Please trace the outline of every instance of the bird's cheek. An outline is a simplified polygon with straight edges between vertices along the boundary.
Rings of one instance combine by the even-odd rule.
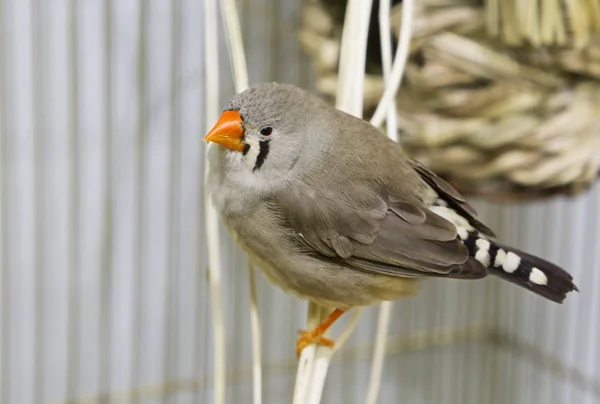
[[[227,164],[231,167],[238,167],[244,164],[245,164],[245,160],[244,156],[240,153],[236,151],[228,150],[226,148],[225,153],[225,157]]]

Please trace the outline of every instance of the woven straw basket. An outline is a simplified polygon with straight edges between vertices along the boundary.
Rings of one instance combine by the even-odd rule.
[[[499,199],[529,199],[561,193],[574,194],[586,189],[597,178],[600,165],[600,0],[525,0],[488,0],[484,6],[483,1],[453,0],[418,0],[413,22],[413,41],[402,87],[397,97],[398,117],[401,143],[407,152],[449,180],[463,192]],[[312,56],[316,72],[318,91],[332,99],[335,93],[339,52],[345,1],[304,0],[301,36],[302,47]],[[383,91],[377,21],[377,2],[375,2],[369,38],[365,92],[365,116],[372,114]],[[397,42],[402,6],[394,2],[391,18],[392,35]]]

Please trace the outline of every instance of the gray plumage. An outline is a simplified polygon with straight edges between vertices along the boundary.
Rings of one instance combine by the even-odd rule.
[[[335,109],[312,95],[294,86],[271,83],[257,86],[234,96],[225,110],[239,112],[242,120],[244,153],[211,145],[208,189],[227,226],[240,244],[271,281],[290,293],[326,306],[344,309],[372,304],[382,300],[394,300],[417,292],[421,277],[442,277],[468,279],[482,278],[496,268],[484,258],[494,251],[493,232],[477,220],[475,211],[456,190],[421,164],[406,157],[400,147],[367,122]],[[561,301],[574,287],[571,276],[554,265],[545,276],[552,278],[558,268],[561,282],[552,282],[555,291],[549,293],[540,285],[527,286],[528,282],[507,272],[502,277],[555,301]],[[487,245],[487,251],[476,253]]]

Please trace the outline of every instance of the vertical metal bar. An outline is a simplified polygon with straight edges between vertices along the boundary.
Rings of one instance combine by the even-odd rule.
[[[536,243],[541,240],[536,229],[536,211],[540,208],[538,204],[529,202],[526,205],[522,205],[519,210],[519,223],[520,243],[515,246],[530,252],[535,255],[539,255],[539,250],[536,250]],[[533,299],[532,293],[519,288],[520,296],[519,309],[516,323],[520,335],[518,338],[527,342],[528,337],[531,333],[530,331],[536,318],[535,308],[538,307]],[[519,364],[521,375],[519,379],[520,385],[517,391],[520,391],[519,396],[519,400],[527,400],[528,394],[536,389],[528,389],[527,386],[535,386],[534,381],[535,371],[534,364],[530,361],[526,361],[521,360]],[[535,396],[533,402],[538,402]]]
[[[599,288],[600,282],[600,273],[597,268],[600,268],[600,250],[596,247],[592,249],[589,268],[593,268],[590,280],[591,287],[586,288],[586,293],[590,293],[590,301],[591,299],[589,318],[596,319],[600,319],[600,292]],[[600,359],[600,349],[597,342],[599,340],[600,322],[597,320],[591,322],[588,343],[588,347],[582,347],[587,357],[585,368],[590,376],[596,375],[596,380],[598,380]],[[600,188],[599,184],[595,184],[593,192],[591,196],[591,204],[589,213],[593,221],[593,234],[592,239],[595,244],[600,240],[600,213],[597,207],[600,206]],[[588,395],[590,404],[595,401],[593,397],[595,393],[598,400],[598,390],[594,391],[593,386],[588,386],[589,393]]]
[[[302,68],[298,69],[298,77],[299,85],[304,88],[309,88],[314,87],[313,73],[312,62],[307,54],[303,51],[301,46],[298,46],[298,50],[299,62],[302,66]],[[299,33],[302,28],[302,24],[301,17],[296,19],[295,32]],[[302,6],[298,6],[300,9],[297,15],[302,16]]]
[[[507,402],[512,402],[518,397],[519,389],[519,377],[521,372],[520,367],[520,359],[511,353],[508,357],[508,369],[510,374],[507,380],[511,389],[505,392],[510,395],[506,399]],[[516,329],[520,315],[519,311],[522,305],[519,295],[521,291],[511,285],[507,285],[507,294],[509,301],[509,313],[508,318],[509,330]],[[519,231],[519,224],[520,220],[519,213],[519,205],[511,206],[506,210],[508,226],[507,235],[507,240],[511,240],[511,244],[519,245],[520,236]]]
[[[143,310],[142,292],[145,283],[142,274],[142,268],[144,264],[144,251],[142,243],[145,227],[143,221],[146,203],[142,195],[146,181],[145,165],[146,159],[146,139],[148,122],[147,117],[148,112],[147,95],[146,57],[147,47],[147,23],[149,16],[148,0],[140,0],[140,7],[138,23],[138,48],[137,61],[138,79],[137,83],[138,113],[137,132],[135,142],[135,149],[136,175],[134,197],[134,203],[137,207],[134,219],[135,235],[134,244],[134,268],[132,297],[135,316],[133,324],[132,337],[132,374],[131,381],[133,386],[138,386],[140,379],[141,357],[141,346],[140,342]],[[135,403],[139,398],[138,389],[134,387],[129,400]]]
[[[181,179],[180,171],[181,159],[181,121],[180,117],[181,105],[181,96],[178,84],[180,79],[181,61],[181,5],[179,1],[171,2],[171,11],[170,88],[170,107],[168,132],[171,136],[170,155],[169,197],[167,203],[169,218],[169,232],[167,254],[168,254],[166,282],[165,281],[166,326],[164,342],[165,362],[163,368],[164,373],[163,380],[168,381],[177,374],[178,338],[179,317],[177,307],[179,291],[180,257],[179,234],[180,230],[179,219],[179,205],[181,201],[180,183]],[[176,403],[176,395],[167,393],[166,402]]]
[[[550,221],[553,225],[554,229],[546,234],[552,237],[555,254],[555,260],[559,262],[567,262],[571,248],[574,248],[575,244],[572,235],[565,240],[564,234],[568,231],[573,215],[571,211],[570,201],[562,199],[553,205],[549,215],[554,219]],[[555,312],[553,316],[556,330],[552,335],[552,351],[561,353],[561,359],[566,351],[565,346],[567,342],[565,328],[569,326],[566,317],[566,307],[565,309]],[[559,376],[554,378],[551,388],[552,393],[550,403],[563,404],[563,397],[565,382],[563,378]]]
[[[240,281],[241,275],[234,277],[223,277],[230,291],[228,294],[233,301],[231,303],[233,322],[232,328],[234,329],[243,327],[244,322],[244,318],[248,316],[247,310],[242,313],[241,309],[243,300],[242,295],[244,292]],[[232,353],[229,357],[232,370],[241,367],[243,353],[242,344],[242,340],[247,340],[251,338],[240,338],[242,333],[233,332],[234,340],[233,346],[228,350]],[[238,271],[245,271],[245,265],[240,262],[240,254],[235,251],[233,243],[231,243],[230,262],[230,268],[234,268]],[[241,396],[241,389],[235,387],[230,395],[234,403],[246,401]],[[245,287],[248,283],[243,282]]]
[[[43,395],[44,375],[43,369],[44,347],[44,290],[43,286],[44,272],[44,251],[45,220],[43,215],[45,200],[45,149],[43,127],[45,94],[43,72],[44,72],[43,27],[42,17],[44,14],[41,0],[32,0],[31,6],[32,68],[32,85],[33,119],[35,167],[34,173],[35,211],[34,225],[35,229],[35,245],[34,258],[35,278],[34,347],[34,382],[32,387],[33,391],[34,402],[39,403],[44,401]]]
[[[582,268],[587,267],[587,259],[596,246],[590,242],[593,231],[593,222],[589,216],[591,195],[587,194],[579,196],[572,200],[567,208],[570,212],[570,219],[564,237],[563,250],[571,272],[576,282],[582,278]],[[564,339],[562,343],[561,357],[566,366],[571,369],[567,377],[573,376],[573,369],[581,369],[582,367],[578,360],[577,350],[587,345],[586,337],[590,335],[589,322],[581,322],[578,313],[582,311],[589,312],[590,302],[590,293],[584,293],[580,298],[578,295],[578,301],[583,307],[579,310],[574,310],[572,305],[565,306],[565,312],[566,321],[562,323],[563,327]],[[571,382],[562,393],[563,400],[567,402],[580,403],[584,400],[580,388]]]
[[[196,358],[195,377],[208,374],[208,361],[209,355],[207,354],[210,334],[209,317],[206,313],[208,304],[207,282],[208,278],[208,268],[206,267],[207,261],[199,257],[197,271],[198,274],[196,288],[196,311],[198,319],[196,320],[195,333],[197,340],[203,342],[200,346],[196,348]],[[193,402],[197,403],[206,401],[207,395],[206,389],[194,388]],[[198,229],[202,229],[206,227],[205,223],[200,213],[198,223]],[[199,192],[200,200],[203,200],[204,192]],[[201,208],[204,208],[204,202],[201,202]],[[201,183],[199,189],[203,191]],[[200,176],[201,182],[204,176]]]
[[[540,304],[535,300],[532,305],[530,317],[526,316],[525,328],[527,329],[528,339],[529,344],[538,340],[542,340],[545,336],[546,319],[544,313],[548,308],[548,302],[543,302],[547,304]],[[545,238],[539,233],[539,229],[543,226],[544,218],[544,208],[548,202],[543,202],[535,205],[530,214],[533,220],[532,226],[529,226],[529,237],[532,241],[532,247],[535,242],[535,249],[531,252],[538,254],[542,257],[546,257],[544,246]],[[542,377],[545,369],[537,369],[533,368],[530,384],[532,386],[540,386],[543,384]],[[537,388],[530,388],[528,401],[531,402],[542,402],[543,389]],[[539,347],[543,346],[540,342]],[[534,363],[529,365],[533,367]]]
[[[581,276],[583,267],[594,268],[588,265],[588,262],[593,260],[590,253],[596,248],[593,237],[596,224],[591,220],[593,193],[577,197],[583,206],[575,207],[574,212],[573,224],[569,231],[569,237],[574,239],[573,244],[569,250],[571,268],[569,268],[576,282]],[[588,340],[591,335],[590,321],[581,322],[580,312],[589,313],[592,301],[590,293],[586,293],[578,299],[582,307],[588,307],[580,310],[570,311],[570,325],[566,326],[574,331],[568,334],[564,350],[563,360],[571,370],[569,376],[573,376],[573,369],[584,369],[584,362],[578,360],[578,351],[583,347],[588,346]],[[570,390],[565,393],[568,402],[579,403],[584,401],[583,391],[572,384]],[[573,233],[583,233],[583,237]]]
[[[281,47],[281,37],[284,33],[281,28],[281,11],[280,2],[277,0],[269,0],[267,4],[267,13],[266,17],[269,22],[267,26],[266,35],[265,39],[269,40],[269,46],[264,59],[270,62],[267,69],[265,69],[267,72],[265,79],[270,80],[280,80],[279,75],[280,68],[282,67],[281,63],[282,61],[277,56]],[[294,31],[297,36],[298,31]],[[286,64],[286,69],[290,66]]]
[[[401,332],[407,334],[413,332],[418,331],[418,303],[419,295],[414,297],[401,300],[398,304],[403,306],[406,311],[404,311],[406,318],[404,323],[405,329]],[[417,365],[409,374],[409,376],[404,380],[399,380],[399,388],[400,392],[396,396],[404,397],[403,391],[406,385],[420,386],[419,382],[421,375],[420,370]],[[407,360],[413,360],[412,355],[406,355]],[[425,289],[424,284],[422,289]]]
[[[104,153],[103,157],[104,171],[104,195],[102,211],[103,218],[101,228],[101,256],[100,271],[101,275],[100,296],[100,316],[99,339],[100,343],[99,374],[99,384],[100,393],[108,393],[110,388],[111,348],[110,293],[114,270],[113,257],[113,215],[112,211],[113,201],[113,188],[112,183],[113,177],[112,128],[112,57],[112,39],[111,19],[112,5],[111,0],[104,0],[103,22],[104,30],[104,57],[103,72],[104,96],[103,100],[104,126]]]
[[[456,293],[450,289],[453,286],[445,284],[448,281],[441,279],[432,280],[431,289],[427,292],[429,295],[423,303],[430,313],[432,309],[438,313],[434,327],[439,329],[445,326],[447,316],[451,316],[453,310],[459,309],[456,305]],[[433,372],[439,372],[439,376],[434,378],[440,382],[443,389],[447,389],[446,393],[440,394],[440,403],[444,403],[453,402],[458,386],[454,385],[454,379],[452,376],[454,367],[452,361],[444,358],[441,350],[433,354],[438,357],[440,367]],[[423,372],[424,364],[418,364],[421,371],[421,380],[427,380],[428,374]],[[412,310],[416,310],[416,324],[419,324],[419,308],[416,304]],[[424,356],[423,351],[417,355]],[[423,381],[417,385],[423,386]]]
[[[475,364],[473,352],[475,347],[479,345],[479,342],[467,342],[464,345],[464,354],[460,356],[460,363],[459,365],[461,369],[460,392],[461,402],[469,402],[469,398],[470,392],[474,389],[476,384],[470,382],[469,377],[471,373],[470,369]],[[479,319],[475,315],[474,309],[475,305],[475,287],[480,287],[483,285],[479,285],[469,282],[464,285],[465,291],[461,297],[465,321],[464,323],[460,322],[461,326],[465,325],[469,327],[479,323]],[[480,304],[484,304],[483,300]]]
[[[196,316],[195,322],[196,352],[194,375],[208,374],[208,346],[210,339],[210,329],[208,312],[209,308],[208,274],[207,246],[205,228],[207,228],[204,212],[206,212],[206,199],[204,187],[205,151],[201,146],[200,153],[199,173],[197,181],[199,207],[195,230],[199,236],[198,243],[204,254],[197,257],[197,265],[196,269],[197,277],[195,298]],[[206,113],[204,92],[201,92],[200,104],[197,113],[200,118],[198,127],[202,133],[206,125]],[[193,397],[193,402],[198,403],[207,401],[206,389],[195,387]],[[198,41],[198,50],[202,67],[207,63],[205,56],[204,41]],[[198,16],[201,26],[200,32],[205,33],[206,31],[204,14],[206,11],[203,5]],[[202,70],[199,80],[200,84],[199,88],[205,88],[206,76]]]
[[[225,317],[223,313],[223,307],[221,273],[223,264],[221,240],[221,232],[216,211],[209,199],[205,203],[205,216],[207,228],[207,246],[209,266],[209,288],[211,300],[213,343],[213,367],[214,403],[221,404],[226,403],[227,364],[226,353],[226,334]],[[218,107],[217,103],[219,86],[219,53],[215,42],[218,37],[217,30],[217,2],[213,0],[205,0],[204,5],[204,23],[205,27],[204,42],[205,58],[215,58],[205,63],[205,93],[207,98],[205,116],[205,123],[209,123],[218,116]],[[207,154],[205,154],[205,176],[208,168]]]
[[[486,380],[491,384],[483,402],[488,402],[491,404],[499,404],[503,402],[501,398],[500,391],[502,387],[499,380],[501,380],[500,367],[496,359],[499,348],[493,344],[490,348],[491,352],[485,357],[484,363]],[[488,279],[485,286],[487,301],[487,310],[488,316],[487,325],[492,333],[497,329],[501,316],[501,309],[503,306],[501,290],[499,288],[499,279]],[[501,207],[495,203],[490,209],[490,217],[493,221],[494,228],[497,234],[504,235],[504,221],[500,219]]]
[[[546,240],[548,248],[549,260],[555,262],[560,262],[561,258],[561,246],[563,242],[562,237],[564,229],[568,224],[567,222],[568,218],[562,215],[562,206],[565,202],[561,199],[557,199],[548,204],[546,211],[545,216],[553,219],[544,221],[543,234],[547,235]],[[560,391],[560,387],[555,378],[552,374],[548,373],[546,391],[548,391],[548,402],[557,402]],[[547,333],[547,346],[559,353],[562,347],[556,345],[559,338],[556,332]],[[554,329],[562,327],[557,316],[557,312],[553,312],[549,317],[549,321],[550,329]]]
[[[554,238],[550,236],[553,230],[551,226],[552,224],[556,225],[557,218],[552,218],[552,202],[548,201],[539,207],[540,213],[540,217],[545,218],[551,218],[553,220],[541,220],[540,233],[546,235],[542,244],[542,249],[543,257],[551,261],[555,261],[554,246],[552,242]],[[539,344],[542,349],[546,350],[551,344],[551,330],[554,324],[554,317],[548,308],[544,307],[539,313],[540,318],[539,321],[543,324],[542,327],[536,327],[536,333],[541,336]],[[553,374],[548,371],[539,371],[540,381],[536,385],[539,392],[537,399],[541,402],[551,402],[551,395]]]
[[[79,177],[79,134],[78,77],[79,73],[78,60],[78,32],[77,15],[78,5],[77,0],[69,0],[67,15],[67,20],[69,27],[67,35],[69,41],[68,50],[71,82],[70,86],[69,103],[70,116],[69,129],[70,158],[69,173],[69,203],[71,210],[71,215],[69,231],[69,270],[68,293],[69,299],[68,316],[67,393],[69,397],[75,396],[79,380],[78,363],[77,359],[79,355],[79,290],[80,286],[79,259],[80,250],[79,235],[79,216],[80,212],[79,201],[80,190]]]
[[[10,326],[11,322],[10,315],[11,311],[9,295],[10,272],[8,254],[8,218],[9,214],[7,203],[9,169],[7,155],[8,140],[7,139],[8,133],[6,121],[7,117],[6,92],[7,73],[6,42],[6,27],[4,11],[6,6],[4,1],[0,0],[0,282],[1,326],[0,333],[1,343],[0,348],[1,352],[0,395],[0,402],[10,403],[10,387],[11,382],[10,371]]]
[[[444,305],[439,303],[444,301],[443,297],[446,295],[446,290],[444,281],[432,280],[430,287],[433,293],[429,293],[429,296],[426,302],[426,311],[431,312],[430,308],[434,308],[434,314],[432,319],[433,329],[441,328],[443,326],[444,318]],[[436,366],[432,369],[430,365],[428,370],[433,372],[432,377],[440,382],[445,383],[446,374],[444,371],[443,355],[438,351],[433,354],[429,360],[430,364]],[[427,389],[423,394],[424,400],[427,402],[433,402],[444,403],[444,395],[435,394],[442,388],[441,386],[437,389]],[[425,381],[428,375],[424,374],[425,379],[421,379]],[[427,369],[422,371],[427,374]],[[424,365],[421,369],[425,369]],[[435,374],[439,374],[439,377]]]

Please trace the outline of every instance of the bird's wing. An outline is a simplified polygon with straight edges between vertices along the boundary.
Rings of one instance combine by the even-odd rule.
[[[367,186],[354,187],[343,192],[327,189],[315,193],[314,188],[297,186],[278,194],[276,203],[282,210],[282,214],[300,244],[307,252],[326,260],[332,260],[363,271],[398,276],[440,276],[458,278],[478,278],[486,275],[486,269],[477,261],[470,258],[467,249],[457,236],[457,226],[425,207],[380,194]]]
[[[490,237],[495,237],[493,231],[476,219],[477,213],[473,207],[469,205],[463,196],[447,182],[438,176],[421,163],[413,159],[409,159],[410,164],[424,181],[435,190],[439,197],[458,213],[468,221],[470,225],[483,234]]]

